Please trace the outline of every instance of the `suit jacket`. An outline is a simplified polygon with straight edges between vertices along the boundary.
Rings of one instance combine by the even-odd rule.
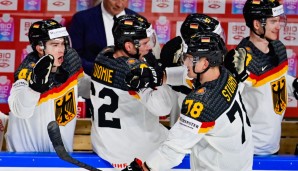
[[[93,68],[95,58],[102,49],[107,46],[107,43],[105,33],[103,18],[102,16],[101,3],[96,6],[86,10],[78,12],[74,15],[68,29],[72,43],[72,47],[77,51],[82,61],[82,65],[86,74],[91,75]],[[135,14],[137,13],[129,9],[125,8],[125,14]]]

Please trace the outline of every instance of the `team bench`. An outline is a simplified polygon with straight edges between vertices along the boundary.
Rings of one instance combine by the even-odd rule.
[[[279,154],[294,154],[295,152],[296,146],[298,143],[298,121],[283,121],[282,124],[282,131]],[[75,134],[74,143],[74,150],[77,151],[90,151],[92,150],[90,136],[91,124],[91,120],[89,119],[79,119],[77,123]],[[169,126],[169,123],[165,121],[162,121],[162,124]]]
[[[298,143],[298,121],[283,121],[282,124],[282,131],[279,154],[291,154],[291,155],[295,154],[296,147]],[[91,120],[90,118],[86,118],[84,119],[78,119],[75,132],[74,141],[74,151],[92,151],[91,139],[90,138],[91,124]],[[169,122],[165,121],[160,122],[166,126],[169,126]],[[2,147],[3,152],[4,150],[5,152],[5,140]]]

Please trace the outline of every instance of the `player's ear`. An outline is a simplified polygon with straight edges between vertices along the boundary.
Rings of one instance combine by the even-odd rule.
[[[134,46],[132,42],[127,41],[127,42],[124,43],[124,48],[129,52],[133,51],[133,46]]]
[[[44,46],[42,45],[36,45],[36,50],[39,52],[43,52],[44,48]]]
[[[37,52],[39,53],[37,54],[43,54],[44,50],[44,46],[42,45],[36,45],[36,47],[35,47]]]
[[[258,29],[262,26],[261,25],[260,21],[256,20],[253,20],[253,27],[257,29]]]

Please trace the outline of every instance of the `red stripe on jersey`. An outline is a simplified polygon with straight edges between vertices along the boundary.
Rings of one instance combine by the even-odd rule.
[[[211,122],[202,122],[202,124],[199,130],[199,133],[206,133],[214,127],[215,123],[215,121]]]
[[[58,87],[56,87],[42,94],[41,94],[40,98],[39,103],[47,101],[47,99],[50,99],[54,97],[59,97],[61,92],[66,89],[69,85],[73,84],[73,81],[77,81],[77,79],[81,78],[83,75],[83,68],[82,68],[70,77],[67,80],[67,81],[60,86]],[[54,95],[55,94],[57,95]]]
[[[248,81],[252,82],[253,86],[257,87],[265,84],[270,81],[275,79],[286,73],[288,68],[288,61],[286,60],[278,66],[267,72],[263,74],[258,76],[252,73],[250,73],[248,80]]]

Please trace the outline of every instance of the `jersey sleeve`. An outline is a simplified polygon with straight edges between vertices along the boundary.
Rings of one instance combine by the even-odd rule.
[[[13,84],[8,101],[11,112],[17,117],[24,119],[30,118],[33,114],[35,108],[38,102],[40,97],[40,93],[34,91],[30,88],[29,87],[28,82],[23,79],[19,79],[21,80],[18,80]]]
[[[287,74],[286,76],[287,88],[289,96],[294,97],[293,91],[294,93],[293,83],[295,79],[294,77]]]
[[[150,155],[146,161],[146,163],[151,170],[153,171],[164,170],[168,170],[180,164],[185,156],[185,154],[187,154],[191,153],[191,149],[203,138],[204,134],[199,134],[197,133],[195,134],[186,130],[182,128],[180,123],[176,121],[176,123],[171,129],[169,133],[169,135],[166,141],[156,150]]]
[[[83,77],[79,78],[78,85],[78,95],[84,97],[82,98],[90,99],[90,95],[91,83],[91,77],[85,73],[84,73]]]
[[[151,88],[142,89],[137,93],[139,94],[141,103],[146,106],[147,109],[152,113],[157,116],[164,116],[170,114],[171,110],[173,107],[174,102],[175,98],[174,97],[174,93],[172,89],[167,85],[164,85],[156,87],[156,90],[151,89]]]

